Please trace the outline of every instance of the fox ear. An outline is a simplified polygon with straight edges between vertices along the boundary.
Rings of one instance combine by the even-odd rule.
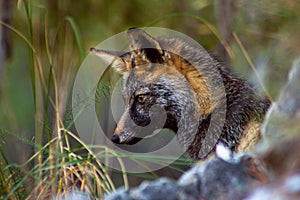
[[[131,54],[130,52],[114,51],[103,50],[95,48],[91,48],[90,51],[94,53],[104,61],[108,64],[109,64],[118,72],[123,75],[128,72],[131,68],[130,57],[131,59]]]
[[[127,33],[130,43],[130,50],[135,51],[140,51],[148,58],[150,62],[162,62],[163,60],[163,56],[164,52],[158,40],[153,37],[145,32],[144,30],[137,28],[130,28],[132,29],[128,29]]]

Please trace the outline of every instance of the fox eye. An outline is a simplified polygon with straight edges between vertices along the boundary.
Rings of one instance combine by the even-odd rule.
[[[136,100],[140,103],[144,102],[144,101],[146,97],[146,95],[144,94],[140,94],[136,96]]]

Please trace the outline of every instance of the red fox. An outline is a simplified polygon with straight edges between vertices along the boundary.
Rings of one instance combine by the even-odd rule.
[[[141,29],[135,28],[127,31],[130,43],[130,52],[116,52],[91,48],[94,53],[111,64],[113,68],[123,76],[124,82],[123,94],[125,103],[125,110],[118,123],[111,141],[120,144],[134,144],[141,140],[145,130],[138,127],[147,127],[151,122],[154,105],[164,109],[167,117],[162,127],[170,129],[176,133],[179,143],[184,146],[189,156],[193,158],[202,159],[214,152],[216,144],[221,143],[233,151],[245,151],[252,147],[260,138],[260,127],[264,116],[270,104],[269,100],[256,94],[253,88],[245,81],[239,78],[228,69],[212,58],[204,49],[197,47],[177,38],[155,38]],[[208,144],[203,141],[209,137],[215,142]],[[156,128],[155,124],[147,135]],[[203,153],[203,148],[208,150]]]

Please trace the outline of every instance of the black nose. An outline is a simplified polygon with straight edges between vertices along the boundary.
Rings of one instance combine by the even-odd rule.
[[[117,144],[121,143],[120,142],[120,139],[118,135],[113,135],[112,140],[111,138],[112,142],[113,142]]]

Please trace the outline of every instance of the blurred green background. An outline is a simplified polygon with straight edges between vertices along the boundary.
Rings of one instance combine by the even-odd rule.
[[[57,134],[54,129],[57,124],[57,111],[65,126],[70,125],[72,132],[72,117],[70,113],[71,100],[70,96],[75,75],[83,60],[89,52],[89,48],[94,46],[109,37],[132,27],[141,27],[152,26],[172,29],[183,33],[193,38],[218,59],[230,67],[243,78],[247,79],[263,93],[262,84],[272,99],[276,99],[278,92],[286,81],[289,68],[295,59],[299,57],[300,47],[300,2],[293,0],[217,0],[213,1],[205,0],[160,1],[156,0],[149,1],[135,0],[128,1],[98,0],[81,1],[59,0],[44,1],[40,0],[14,1],[0,0],[0,103],[0,114],[1,162],[2,168],[9,163],[25,163],[39,147],[34,145],[43,145]],[[111,123],[109,127],[114,127],[115,123],[105,118],[107,110],[99,110],[103,124]],[[107,78],[119,78],[112,70]],[[133,185],[139,184],[140,180],[129,183]],[[161,174],[171,176],[167,171]]]

